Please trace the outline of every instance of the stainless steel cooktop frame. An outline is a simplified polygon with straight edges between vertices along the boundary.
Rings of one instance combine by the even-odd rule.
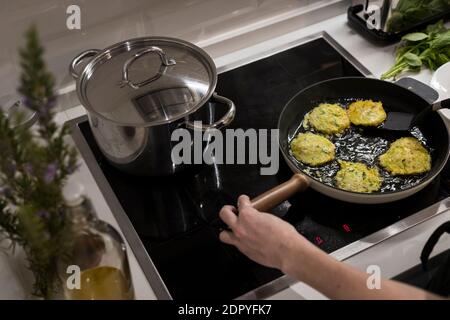
[[[122,231],[155,294],[158,299],[173,299],[163,281],[132,224],[102,172],[80,129],[78,124],[87,120],[87,115],[68,121],[72,129],[72,137],[108,204]],[[423,222],[444,212],[446,210],[433,210],[429,208],[417,213],[381,230],[331,253],[337,259],[343,261]],[[218,69],[219,73],[225,72],[289,49],[320,38],[324,39],[366,77],[374,76],[346,50],[325,32],[320,32],[265,52],[256,54]],[[262,299],[267,298],[296,283],[298,281],[285,275],[237,298],[238,299]],[[445,200],[446,207],[450,207],[450,201]],[[437,203],[435,208],[440,208]]]

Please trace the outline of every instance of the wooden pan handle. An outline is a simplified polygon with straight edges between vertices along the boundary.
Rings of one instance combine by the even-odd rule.
[[[309,185],[309,181],[304,175],[296,173],[289,180],[277,186],[272,189],[267,191],[253,199],[251,201],[254,208],[260,211],[268,211],[275,207],[292,196],[296,193],[305,190]]]

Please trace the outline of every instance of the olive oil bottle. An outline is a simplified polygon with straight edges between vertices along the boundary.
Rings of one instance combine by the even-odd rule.
[[[134,299],[134,291],[130,274],[125,243],[115,228],[103,221],[97,219],[90,200],[85,196],[82,185],[73,182],[67,184],[63,191],[63,194],[67,209],[67,214],[71,217],[74,236],[71,252],[65,257],[58,260],[58,271],[64,299],[75,300],[123,300]]]

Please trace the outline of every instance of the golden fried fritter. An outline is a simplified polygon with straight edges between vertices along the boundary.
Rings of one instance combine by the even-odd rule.
[[[351,103],[348,109],[348,115],[350,120],[354,125],[369,126],[377,126],[381,124],[385,121],[387,116],[385,111],[381,102],[375,102],[371,100],[360,100],[355,102]]]
[[[321,104],[306,115],[305,120],[316,130],[322,133],[327,134],[336,134],[342,132],[350,126],[350,122],[348,116],[346,112],[340,105],[336,104],[330,104],[324,103]]]
[[[404,137],[406,138],[401,138],[392,143],[388,151],[379,157],[379,160],[382,167],[393,175],[408,175],[424,173],[431,170],[431,157],[427,149],[423,146],[421,142],[415,138],[411,137]]]
[[[331,141],[324,137],[316,134],[310,133],[299,133],[297,137],[292,140],[290,145],[292,153],[297,160],[308,165],[314,166],[318,166],[326,163],[333,160],[335,157],[335,146]]]
[[[371,193],[380,190],[382,182],[382,179],[379,173],[377,168],[374,167],[370,168],[366,165],[362,163],[349,162],[345,161],[339,161],[341,168],[337,173],[335,177],[336,184],[338,188],[349,191],[364,193]]]

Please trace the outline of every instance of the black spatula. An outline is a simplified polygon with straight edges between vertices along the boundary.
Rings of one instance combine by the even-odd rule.
[[[408,131],[415,126],[420,124],[431,112],[436,111],[443,108],[450,108],[450,99],[447,99],[430,105],[418,114],[405,113],[401,112],[390,112],[387,114],[387,118],[383,125],[376,129],[382,130],[393,131]]]

